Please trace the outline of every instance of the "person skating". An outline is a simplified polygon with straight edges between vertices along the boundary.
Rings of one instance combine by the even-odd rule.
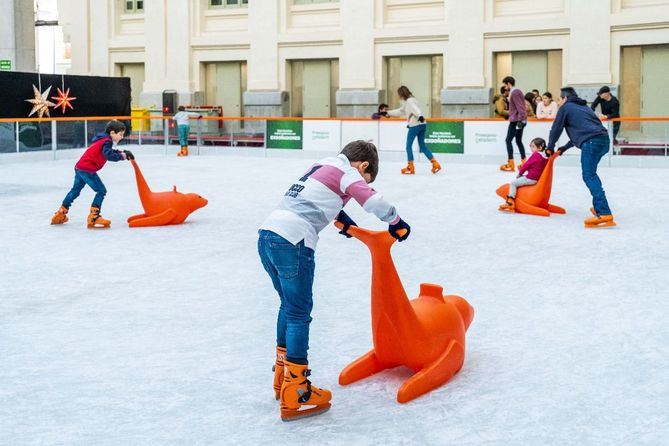
[[[522,91],[515,87],[515,79],[510,76],[506,76],[502,81],[505,88],[509,89],[509,123],[505,142],[507,150],[508,160],[506,164],[500,166],[500,170],[512,172],[515,171],[515,166],[512,141],[515,140],[521,155],[521,165],[526,160],[525,149],[522,140],[523,132],[527,122],[527,115],[525,98]]]
[[[401,170],[401,174],[415,174],[414,158],[412,148],[414,139],[417,139],[420,151],[429,159],[432,165],[431,171],[434,174],[441,170],[441,165],[427,147],[425,143],[426,123],[417,100],[406,86],[401,86],[397,91],[398,95],[403,102],[400,108],[387,111],[388,116],[401,117],[406,117],[408,130],[406,142],[407,166]]]
[[[93,189],[96,193],[91,206],[87,221],[87,228],[105,228],[110,226],[111,222],[100,215],[101,206],[107,191],[97,172],[103,168],[107,161],[134,160],[133,152],[117,150],[113,147],[123,139],[126,128],[122,122],[115,120],[107,122],[104,133],[97,134],[92,138],[92,143],[75,165],[75,171],[74,184],[64,199],[60,207],[51,219],[51,225],[65,224],[68,220],[67,214],[74,200],[79,196],[82,189],[87,185]]]
[[[596,100],[591,104],[591,108],[594,112],[599,104],[601,112],[600,118],[612,119],[616,118],[620,118],[620,104],[618,100],[611,92],[609,86],[602,86],[599,91]],[[615,143],[621,124],[620,120],[613,123],[613,138]]]
[[[553,151],[546,148],[546,141],[542,138],[536,138],[531,141],[530,146],[532,153],[525,163],[519,169],[517,178],[509,184],[509,192],[504,203],[498,208],[502,211],[515,212],[515,201],[516,193],[518,188],[537,184],[545,168],[548,163],[548,159],[553,155]]]
[[[172,118],[177,124],[177,128],[179,140],[181,148],[177,155],[178,156],[188,156],[189,154],[188,143],[190,131],[190,118],[195,117],[200,120],[203,116],[194,112],[187,112],[184,106],[178,106],[178,112]]]
[[[276,398],[280,400],[280,412],[282,420],[288,421],[321,413],[330,408],[331,392],[313,385],[309,379],[310,372],[308,368],[309,328],[313,303],[312,298],[315,264],[315,250],[318,239],[318,233],[335,219],[344,225],[340,233],[348,237],[348,229],[356,224],[342,209],[351,198],[366,211],[372,213],[389,225],[388,232],[401,242],[409,236],[410,228],[398,215],[396,209],[367,184],[375,180],[378,170],[378,155],[376,147],[371,143],[363,141],[355,141],[346,145],[338,156],[325,159],[315,164],[296,182],[289,188],[279,205],[262,224],[259,231],[258,250],[262,264],[280,298],[276,339],[277,343],[273,386]]]
[[[582,177],[593,198],[593,217],[585,219],[584,223],[587,228],[616,226],[601,181],[597,173],[597,168],[602,157],[608,153],[610,148],[610,140],[606,129],[584,99],[580,98],[572,87],[565,87],[561,89],[560,106],[550,131],[548,149],[553,149],[563,130],[566,130],[569,140],[568,144],[557,149],[558,155],[562,155],[568,149],[575,146],[581,149],[581,157]]]

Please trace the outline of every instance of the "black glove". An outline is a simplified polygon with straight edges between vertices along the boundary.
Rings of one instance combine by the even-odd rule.
[[[339,233],[349,238],[353,237],[346,231],[352,226],[358,226],[342,209],[336,217],[336,221],[337,221],[343,224],[343,228]]]
[[[524,128],[526,124],[524,122],[520,121],[518,121],[516,125],[516,127],[519,131],[520,130]]]
[[[566,147],[562,146],[557,149],[557,154],[558,156],[562,156],[563,154],[567,149]]]
[[[125,155],[127,160],[134,160],[135,158],[132,152],[128,150],[124,150],[123,152]]]
[[[425,120],[424,116],[419,116],[418,119],[419,122],[424,123],[425,121]]]
[[[400,218],[398,222],[394,224],[390,224],[388,230],[391,235],[400,242],[401,242],[407,239],[411,231],[410,226],[404,221]],[[407,231],[402,235],[398,234],[402,229]]]

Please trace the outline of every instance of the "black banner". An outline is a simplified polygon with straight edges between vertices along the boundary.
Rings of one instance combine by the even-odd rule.
[[[52,97],[58,97],[58,88],[69,90],[69,97],[77,97],[71,103],[73,109],[65,108],[64,114],[62,108],[49,107],[50,117],[121,116],[130,116],[131,91],[129,78],[42,74],[17,72],[0,72],[0,95],[3,99],[0,104],[0,118],[27,118],[33,108],[33,104],[25,101],[34,97],[33,85],[39,89],[41,76],[41,94],[51,87],[48,97],[49,102],[58,103]],[[38,117],[36,112],[32,117]]]

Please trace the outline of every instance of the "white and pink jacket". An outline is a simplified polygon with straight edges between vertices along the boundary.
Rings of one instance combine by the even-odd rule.
[[[304,239],[305,246],[315,250],[318,239],[318,233],[334,220],[337,215],[351,198],[358,202],[365,211],[372,213],[385,222],[393,224],[400,220],[395,207],[384,200],[382,196],[367,184],[345,155],[340,154],[336,157],[327,158],[315,164],[287,191],[279,205],[262,224],[260,229],[274,232],[295,245]]]

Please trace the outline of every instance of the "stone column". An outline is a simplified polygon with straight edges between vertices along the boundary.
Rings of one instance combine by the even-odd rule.
[[[444,55],[445,88],[441,91],[442,117],[486,117],[490,115],[491,89],[485,87],[484,66],[484,49],[483,24],[485,19],[484,12],[484,0],[470,0],[468,1],[445,1],[446,20],[448,24],[449,36],[448,48]]]
[[[577,0],[570,0],[570,24],[569,69],[565,83],[574,87],[582,98],[592,102],[601,86],[610,85],[613,94],[617,93],[617,85],[612,85],[611,64],[611,35],[610,30],[611,2],[584,2]]]
[[[341,26],[343,38],[343,50],[340,62],[340,88],[336,94],[337,117],[368,117],[376,111],[381,100],[381,91],[376,88],[374,70],[374,15],[375,11],[374,2],[354,0],[340,0],[340,8]]]
[[[246,116],[289,116],[289,110],[288,94],[280,89],[279,80],[279,68],[278,41],[279,19],[280,14],[278,1],[253,1],[248,3],[248,15],[250,43],[249,58],[247,62],[247,90],[243,94],[244,112]],[[247,126],[258,125],[248,121]]]

